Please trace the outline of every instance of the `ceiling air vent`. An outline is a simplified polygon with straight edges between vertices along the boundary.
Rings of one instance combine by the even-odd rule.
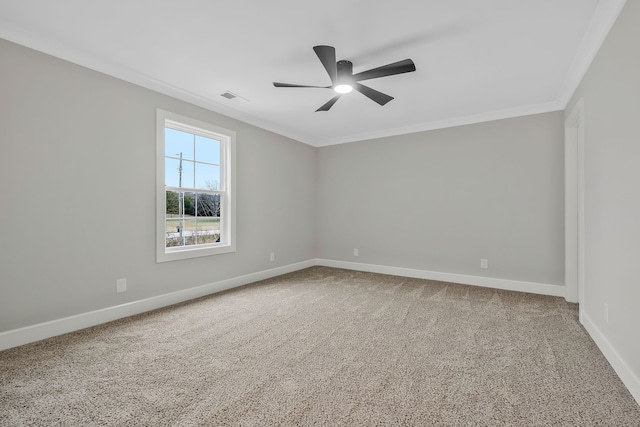
[[[240,103],[244,103],[249,102],[249,100],[238,95],[230,91],[226,91],[219,95],[229,100]]]

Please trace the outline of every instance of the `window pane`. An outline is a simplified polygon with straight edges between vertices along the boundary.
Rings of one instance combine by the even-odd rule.
[[[184,228],[183,237],[185,246],[189,246],[197,244],[196,235],[196,218],[191,216],[186,216],[184,222]]]
[[[220,202],[220,195],[198,194],[196,203],[197,211],[197,222],[196,226],[197,242],[199,244],[206,244],[219,242],[220,232]]]
[[[168,128],[165,128],[165,156],[172,157],[179,157],[181,152],[183,156],[183,159],[194,160],[194,135],[189,133],[184,132]]]
[[[196,161],[215,164],[220,165],[220,141],[196,135]]]
[[[182,214],[183,198],[184,192],[165,191],[166,197],[165,238],[165,247],[182,246],[183,242],[182,236],[180,232],[183,224],[182,220],[183,216]]]
[[[184,210],[185,218],[188,217],[194,217],[196,214],[195,208],[196,206],[196,193],[190,193],[185,192],[184,195]]]
[[[177,218],[180,212],[180,206],[179,202],[180,200],[180,196],[178,192],[172,191],[166,191],[166,204],[165,202],[166,210],[166,216],[167,220],[173,220]],[[169,227],[172,228],[175,230],[175,227]]]
[[[190,161],[183,161],[182,172],[182,187],[194,188],[194,180],[195,174],[194,167],[194,163]]]
[[[216,190],[220,190],[220,167],[205,164],[195,163],[196,172],[196,183],[194,188],[203,189]]]
[[[196,203],[196,194],[192,193],[180,192],[166,191],[166,208],[165,231],[165,247],[186,246],[196,244],[196,235],[195,237],[196,223],[195,209]]]
[[[166,191],[165,247],[186,246],[216,243],[220,241],[220,195],[202,194],[190,192],[184,192]]]
[[[197,215],[200,217],[212,217],[219,218],[220,214],[220,194],[211,195],[213,194],[198,194],[197,201]]]
[[[165,186],[169,186],[178,187],[179,179],[179,160],[165,158]]]
[[[176,159],[165,158],[165,185],[168,186],[193,188],[194,184],[194,162],[182,160],[182,171],[180,171],[180,161]]]

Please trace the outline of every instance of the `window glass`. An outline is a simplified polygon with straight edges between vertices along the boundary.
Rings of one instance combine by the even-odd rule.
[[[182,153],[183,159],[194,160],[194,138],[193,134],[169,128],[165,128],[165,151],[167,156],[179,157],[179,153]]]
[[[194,188],[200,189],[217,190],[221,190],[220,181],[220,167],[207,164],[195,163],[195,170],[196,182]]]
[[[220,141],[209,138],[204,137],[197,135],[195,139],[195,148],[197,155],[197,160],[201,162],[219,165],[220,163]]]

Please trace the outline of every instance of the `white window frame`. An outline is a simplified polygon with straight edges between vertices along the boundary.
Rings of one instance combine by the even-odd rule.
[[[236,228],[235,213],[236,209],[235,184],[235,150],[236,132],[208,123],[163,110],[157,108],[156,149],[156,258],[157,263],[236,252]],[[166,200],[165,177],[165,127],[176,129],[218,140],[221,144],[220,168],[221,172],[220,229],[221,242],[214,244],[182,246],[166,248]]]

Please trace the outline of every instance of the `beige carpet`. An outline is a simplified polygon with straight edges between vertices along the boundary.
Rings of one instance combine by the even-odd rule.
[[[559,298],[320,267],[316,267],[190,302],[17,348],[0,352],[0,426],[38,425],[90,426],[97,425],[134,426],[218,426],[324,425],[365,426],[383,425],[456,426],[640,426],[640,409],[577,320],[576,306]]]

